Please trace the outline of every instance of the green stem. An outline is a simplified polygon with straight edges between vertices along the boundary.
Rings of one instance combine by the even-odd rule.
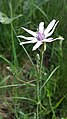
[[[38,104],[37,105],[37,115],[36,119],[39,119],[39,115]]]
[[[39,119],[39,101],[40,103],[39,94],[39,81],[37,79],[37,119]]]
[[[42,73],[41,75],[42,70],[43,60],[44,52],[43,48],[40,54],[40,73],[39,71],[40,78],[40,89],[42,85],[42,78],[41,80]],[[41,90],[40,92],[40,100],[41,98]]]
[[[40,53],[40,66],[39,63],[39,58],[37,61],[37,75],[38,73],[37,78],[37,119],[39,119],[39,111],[41,111],[41,104],[40,106],[41,100],[41,96],[40,87],[42,86],[41,73],[42,69],[43,59],[44,52],[43,47]],[[38,67],[38,65],[39,65],[39,66]],[[38,68],[39,68],[39,69],[38,70]]]
[[[37,96],[36,94],[37,102],[37,112],[36,119],[39,119],[39,108],[40,96],[39,92],[41,91],[39,91],[40,89],[39,85],[40,87],[39,82],[39,59],[40,61],[38,54],[37,56],[37,80],[36,78],[37,85],[35,86],[37,86],[36,90]]]
[[[14,38],[13,27],[13,23],[11,21],[11,34],[12,46],[12,51],[14,59],[14,65],[17,66],[18,64],[17,59],[15,46],[14,42]],[[10,9],[11,19],[13,17],[12,4],[10,0]]]
[[[44,51],[41,51],[40,56],[40,80],[41,78],[41,72],[42,68],[43,60]]]
[[[51,98],[49,95],[49,101],[52,113],[53,113],[53,115],[52,119],[56,119],[56,116],[52,105]]]

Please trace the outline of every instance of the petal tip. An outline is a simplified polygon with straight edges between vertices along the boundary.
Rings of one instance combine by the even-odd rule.
[[[18,35],[17,37],[19,37]]]
[[[34,47],[32,50],[33,51],[35,51]]]
[[[60,41],[61,40],[63,40],[65,39],[61,36],[59,36]]]
[[[59,23],[59,20],[56,22]]]
[[[56,19],[53,19],[53,21],[56,21]]]
[[[20,45],[22,45],[22,42],[20,42]]]
[[[44,22],[40,22],[39,25],[44,25]]]
[[[22,35],[18,35],[17,38],[22,38]]]
[[[24,29],[24,27],[20,27],[23,29]]]

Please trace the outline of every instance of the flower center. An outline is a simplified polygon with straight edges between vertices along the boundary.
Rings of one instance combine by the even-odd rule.
[[[45,37],[44,34],[43,34],[39,32],[37,34],[37,39],[40,41],[42,41],[44,38]]]

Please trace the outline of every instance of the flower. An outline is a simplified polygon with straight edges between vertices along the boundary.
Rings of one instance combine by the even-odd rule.
[[[32,50],[34,51],[35,50],[45,42],[46,44],[46,42],[50,42],[60,39],[60,40],[64,40],[64,38],[63,37],[59,37],[54,39],[51,37],[50,37],[53,33],[59,21],[56,22],[56,20],[54,18],[49,24],[45,30],[44,26],[44,22],[40,22],[39,27],[37,31],[38,32],[35,32],[31,30],[27,29],[23,27],[21,27],[21,28],[33,36],[34,37],[26,37],[22,35],[17,36],[17,37],[22,38],[28,41],[23,42],[20,42],[20,45],[31,43],[35,43],[35,45],[34,45]]]

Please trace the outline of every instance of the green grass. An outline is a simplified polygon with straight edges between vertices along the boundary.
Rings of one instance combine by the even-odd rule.
[[[39,119],[66,119],[67,117],[67,75],[67,45],[67,0],[18,0],[4,0],[0,1],[0,119],[4,119],[4,118],[8,119],[12,118],[17,119],[37,119],[36,116],[37,115],[36,111],[37,105],[40,106],[39,112]],[[31,44],[22,46],[22,47],[19,45],[20,39],[16,38],[18,37],[16,36],[20,34],[27,35],[21,28],[23,26],[34,31],[36,31],[39,22],[44,21],[45,23],[45,28],[53,18],[59,20],[59,23],[54,34],[53,33],[53,37],[57,37],[59,35],[63,36],[65,40],[63,42],[59,41],[49,44],[47,44],[47,49],[44,54],[44,58],[43,65],[40,70],[41,75],[40,80],[42,80],[41,84],[41,97],[39,97],[41,101],[38,105],[38,99],[36,90],[37,84],[37,79],[39,78],[39,74],[37,74],[36,66],[38,65],[38,67],[40,62],[41,61],[37,62],[37,58],[36,56],[39,51],[34,51],[32,54],[32,46]]]

